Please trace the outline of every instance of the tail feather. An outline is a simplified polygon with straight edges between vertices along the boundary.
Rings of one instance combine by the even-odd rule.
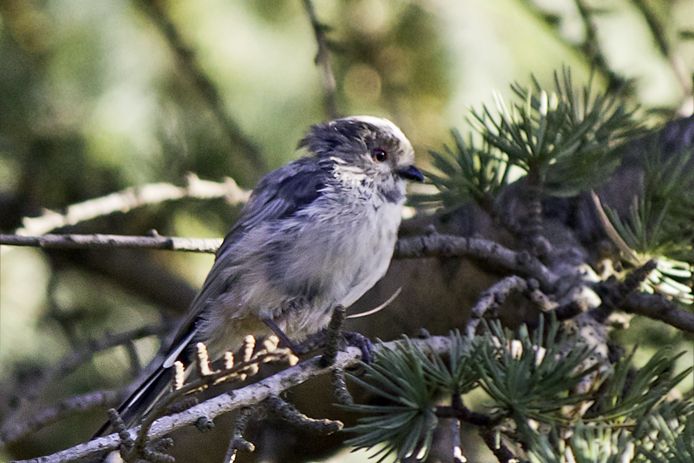
[[[143,417],[150,412],[156,403],[167,391],[171,384],[173,375],[171,368],[165,368],[159,367],[125,400],[121,404],[117,409],[118,413],[127,428],[133,426]],[[94,438],[106,435],[113,431],[110,422],[105,422],[99,429],[92,438]]]
[[[184,364],[189,364],[190,351],[189,346],[195,334],[194,328],[170,349],[165,359],[157,358],[158,366],[120,405],[117,410],[127,428],[134,425],[152,410],[155,405],[171,386],[174,374],[172,366],[176,360],[184,360]],[[106,422],[99,429],[92,438],[103,436],[112,431],[111,422]]]
[[[127,427],[134,425],[141,418],[149,413],[161,397],[168,391],[171,386],[173,375],[173,368],[160,368],[152,374],[143,385],[130,396],[119,408],[119,413]]]

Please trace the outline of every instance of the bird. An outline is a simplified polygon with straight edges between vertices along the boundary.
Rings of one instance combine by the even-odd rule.
[[[170,386],[176,360],[191,365],[196,343],[204,342],[211,359],[219,358],[225,351],[237,348],[248,333],[257,337],[278,334],[282,339],[298,342],[326,327],[336,306],[349,307],[386,274],[392,257],[406,197],[406,180],[423,181],[423,173],[415,166],[413,145],[396,125],[387,119],[371,116],[350,116],[312,125],[298,146],[306,155],[264,176],[253,190],[236,223],[220,245],[211,269],[165,353],[154,370],[117,409],[121,418],[128,428],[148,413]],[[96,435],[102,435],[109,427],[108,422]]]

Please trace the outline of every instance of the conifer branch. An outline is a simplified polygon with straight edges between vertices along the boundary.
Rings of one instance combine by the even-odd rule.
[[[322,366],[326,367],[334,363],[338,351],[340,347],[340,342],[342,334],[342,328],[346,315],[346,311],[344,307],[340,305],[335,307],[326,331],[326,346],[320,360]]]
[[[464,422],[477,426],[485,426],[483,427],[493,426],[499,423],[500,419],[499,417],[493,417],[483,414],[471,411],[467,407],[460,405],[462,406],[437,406],[435,412],[438,417],[456,418]]]
[[[461,429],[461,420],[457,417],[451,420],[452,444],[452,459],[453,463],[463,463],[467,461],[463,453],[463,450],[460,433]],[[458,410],[465,408],[459,391],[454,390],[451,399],[451,408]]]
[[[602,304],[598,307],[590,312],[594,319],[602,323],[608,318],[610,314],[620,306],[628,296],[637,290],[639,286],[657,266],[656,261],[650,260],[645,264],[629,273],[623,282],[616,284],[607,283],[603,285],[602,295],[601,296]]]
[[[152,425],[149,434],[149,440],[156,440],[182,427],[194,425],[201,415],[213,419],[228,412],[260,403],[272,395],[277,395],[286,390],[317,376],[329,373],[334,368],[347,368],[357,364],[361,356],[361,350],[355,347],[348,347],[345,351],[339,352],[333,366],[326,368],[321,368],[318,363],[319,357],[307,360],[251,385],[217,396],[184,411],[157,419]],[[115,450],[120,446],[121,438],[116,434],[111,434],[47,456],[19,461],[15,463],[50,463],[83,461],[95,458],[106,452]],[[446,337],[432,337],[425,340],[412,340],[422,351],[442,353],[448,351],[450,340]],[[140,430],[139,426],[126,431],[133,439]],[[378,349],[392,347],[398,342],[391,342],[375,348]]]
[[[127,452],[128,458],[135,459],[140,456],[144,456],[158,436],[151,435],[150,430],[158,418],[170,412],[171,406],[176,404],[181,399],[185,400],[189,395],[209,388],[214,385],[225,383],[241,382],[258,373],[260,364],[274,362],[283,362],[294,366],[298,360],[288,348],[278,348],[278,339],[270,335],[256,351],[256,339],[252,336],[245,336],[242,349],[243,353],[241,361],[237,363],[229,360],[226,354],[223,368],[219,370],[212,370],[206,345],[202,343],[196,344],[196,354],[193,365],[199,375],[197,379],[187,383],[181,377],[182,365],[175,365],[176,374],[173,379],[173,391],[161,399],[145,417],[139,427],[134,446]],[[209,430],[214,426],[213,419],[215,415],[208,413],[201,413],[193,424],[201,431]]]
[[[344,369],[339,368],[335,368],[331,374],[331,383],[337,403],[344,405],[352,405],[354,402],[354,400],[346,386],[346,380],[345,373]]]

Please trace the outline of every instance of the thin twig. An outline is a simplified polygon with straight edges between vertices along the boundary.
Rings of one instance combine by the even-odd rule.
[[[629,246],[618,232],[609,218],[605,209],[598,195],[594,191],[590,191],[590,195],[594,208],[604,232],[612,242],[624,256],[626,260],[633,263],[639,260],[638,255]]]
[[[526,291],[528,288],[526,281],[518,276],[513,275],[504,278],[493,285],[481,294],[476,303],[471,310],[470,318],[466,326],[466,335],[471,339],[475,334],[476,328],[487,311],[496,309],[501,305],[512,292],[521,291]]]
[[[523,276],[535,278],[544,290],[552,290],[557,281],[557,277],[537,259],[525,252],[517,252],[509,249],[495,242],[477,238],[468,238],[434,233],[420,236],[400,239],[396,244],[394,258],[444,257],[465,256],[481,260],[491,265],[496,266]]]
[[[185,186],[178,186],[168,183],[155,183],[132,187],[100,197],[88,200],[68,206],[64,213],[47,210],[39,217],[25,217],[22,221],[23,227],[17,230],[17,234],[24,235],[42,235],[59,228],[70,226],[115,213],[125,213],[137,208],[185,198],[202,199],[225,198],[230,204],[234,205],[246,202],[251,193],[239,187],[233,179],[227,178],[222,182],[217,182],[199,179],[195,174],[186,175]]]
[[[129,361],[130,368],[132,377],[134,377],[141,373],[142,369],[142,364],[137,349],[133,340],[127,340],[123,345],[126,351]]]
[[[317,44],[317,52],[315,58],[315,62],[321,69],[322,84],[324,95],[324,102],[326,114],[331,119],[338,117],[338,113],[336,97],[336,82],[330,61],[330,52],[328,42],[326,35],[327,26],[319,21],[316,14],[312,0],[304,0],[303,2],[306,13],[312,26]]]
[[[180,413],[160,418],[153,425],[149,434],[150,439],[156,439],[185,426],[194,425],[200,416],[206,416],[211,419],[234,410],[260,403],[272,395],[277,395],[286,390],[317,376],[329,373],[332,368],[346,368],[357,364],[361,355],[361,350],[355,347],[350,347],[338,354],[334,365],[329,368],[321,368],[318,364],[318,357],[305,361],[246,387],[210,399]],[[47,456],[16,462],[20,463],[49,463],[82,461],[99,456],[106,452],[117,449],[121,441],[117,434],[111,434]],[[411,340],[424,352],[446,353],[450,347],[448,337],[431,337],[425,340]],[[132,437],[137,435],[139,426],[128,431]],[[396,342],[384,343],[385,348],[393,348]]]
[[[52,234],[37,236],[29,236],[0,234],[0,244],[16,246],[30,246],[48,249],[91,249],[108,248],[113,249],[117,248],[130,249],[154,249],[204,253],[215,253],[222,243],[222,239],[206,239],[171,237],[153,236],[133,236],[98,234],[89,235],[71,234],[62,235]]]
[[[591,316],[600,323],[604,323],[609,316],[622,305],[628,296],[637,290],[642,282],[648,277],[650,273],[656,269],[657,265],[654,260],[650,260],[640,267],[635,269],[629,273],[623,282],[613,284],[609,281],[602,285],[601,303],[600,306],[590,311]]]
[[[317,419],[311,418],[301,412],[293,405],[285,401],[276,395],[271,395],[264,403],[273,413],[288,423],[294,426],[319,435],[329,435],[341,430],[344,426],[342,422],[328,419]]]
[[[559,278],[538,260],[526,253],[513,251],[489,240],[438,234],[430,234],[415,237],[401,238],[396,244],[394,259],[405,259],[431,257],[471,257],[523,276],[535,278],[544,290],[551,291]],[[108,235],[60,235],[24,236],[0,234],[0,244],[19,246],[30,246],[46,248],[80,249],[93,248],[122,248],[155,249],[191,252],[215,253],[222,241],[221,239],[197,239],[193,238]],[[694,332],[694,314],[683,311],[659,295],[633,295],[628,297],[621,309],[626,311],[640,314],[666,323],[689,332]],[[646,306],[644,301],[648,301],[651,307]]]
[[[259,372],[259,365],[263,363],[282,362],[292,365],[296,365],[296,356],[287,348],[277,349],[277,341],[264,343],[262,347],[254,352],[255,340],[254,336],[247,336],[244,343],[249,348],[242,362],[237,363],[225,362],[225,368],[218,370],[211,370],[206,346],[202,343],[197,344],[197,354],[195,362],[199,377],[195,380],[184,384],[178,384],[180,379],[176,377],[172,378],[176,386],[172,392],[162,398],[148,413],[142,421],[138,431],[135,443],[129,456],[133,458],[143,455],[155,440],[156,436],[150,435],[149,431],[158,418],[170,412],[170,407],[188,394],[204,390],[214,385],[234,381],[243,381]],[[200,415],[194,424],[199,428],[202,422],[205,426],[213,422],[214,417],[206,413]]]
[[[228,448],[223,461],[225,463],[234,463],[237,454],[239,450],[246,452],[253,452],[255,449],[255,445],[244,438],[244,434],[250,419],[254,413],[254,409],[250,407],[240,410],[234,424],[234,428],[230,440]]]
[[[494,427],[500,423],[505,417],[501,415],[494,417],[480,413],[474,412],[467,408],[464,404],[461,395],[455,390],[452,397],[450,406],[438,406],[435,410],[436,416],[444,418],[454,418],[458,422],[462,421],[479,427],[480,434],[489,448],[495,454],[500,462],[506,462],[511,463],[513,456],[503,444],[497,445],[496,433]],[[457,458],[454,454],[454,462]]]
[[[661,321],[681,330],[694,334],[694,312],[682,309],[675,303],[657,294],[631,293],[619,307],[626,312],[637,314],[653,319]]]
[[[673,51],[668,41],[666,32],[644,0],[632,0],[635,7],[639,10],[650,30],[657,47],[661,53],[668,61],[686,97],[692,98],[694,90],[694,84],[691,77],[687,71],[685,64]]]
[[[525,220],[520,231],[530,250],[536,257],[542,257],[546,252],[546,245],[542,246],[546,240],[543,240],[543,231],[544,227],[543,220],[543,212],[542,199],[544,186],[537,166],[533,166],[528,172],[525,199],[527,211]]]
[[[554,310],[554,315],[558,321],[562,321],[571,319],[587,311],[588,309],[588,302],[583,298],[578,299],[574,299],[565,304],[558,307]]]
[[[218,121],[233,149],[237,148],[251,165],[260,172],[265,171],[267,167],[259,149],[250,139],[245,136],[237,122],[230,117],[215,85],[207,75],[198,61],[194,51],[184,41],[175,25],[159,1],[155,0],[140,0],[136,3],[141,4],[144,11],[164,36],[168,44],[178,60],[180,67],[188,76],[210,108],[214,116]]]
[[[337,403],[344,405],[352,405],[354,402],[354,400],[347,388],[346,381],[345,371],[340,368],[335,368],[331,374],[331,384],[333,387],[333,392]]]
[[[451,428],[452,440],[452,463],[464,463],[468,461],[464,454],[462,445],[461,436],[461,431],[460,420],[453,418],[450,424]]]
[[[114,406],[122,398],[118,391],[105,390],[103,391],[95,391],[63,399],[53,406],[47,407],[38,411],[26,419],[14,421],[4,428],[0,436],[0,447],[16,441],[66,417],[75,413],[90,410],[95,408],[110,407]]]

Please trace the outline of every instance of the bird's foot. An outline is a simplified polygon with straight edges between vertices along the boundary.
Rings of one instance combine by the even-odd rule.
[[[305,353],[324,346],[324,353],[321,359],[321,365],[326,367],[334,363],[338,351],[343,349],[348,346],[360,348],[362,360],[366,363],[372,363],[374,355],[373,342],[369,338],[358,332],[346,331],[338,333],[335,337],[335,341],[331,341],[329,330],[323,330],[311,337],[298,346]]]
[[[373,358],[373,345],[369,339],[360,333],[345,331],[342,329],[346,315],[345,307],[337,306],[334,310],[329,324],[326,330],[320,333],[324,338],[325,349],[320,361],[321,366],[326,367],[335,363],[337,352],[342,349],[345,345],[358,347],[362,353],[362,360],[367,363],[371,362]]]
[[[370,339],[361,333],[350,331],[345,331],[341,334],[347,345],[356,347],[361,350],[361,358],[364,363],[372,363],[374,356],[374,345]]]

